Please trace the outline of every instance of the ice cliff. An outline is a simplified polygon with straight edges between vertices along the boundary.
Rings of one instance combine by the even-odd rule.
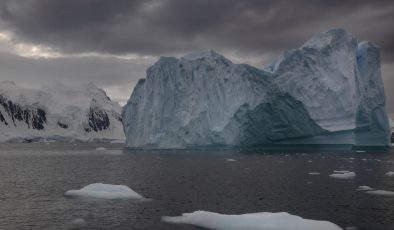
[[[117,102],[112,102],[103,90],[98,88],[93,83],[84,84],[71,88],[59,83],[52,83],[45,85],[39,89],[33,89],[20,87],[9,81],[5,82],[0,82],[0,141],[38,141],[42,140],[79,141],[100,141],[116,139],[125,139],[123,129],[121,115],[121,107]]]
[[[380,71],[380,52],[377,46],[368,42],[361,42],[342,29],[332,29],[315,36],[298,49],[287,51],[271,64],[262,70],[245,64],[235,64],[221,55],[213,51],[194,53],[184,56],[179,59],[172,57],[163,57],[147,70],[146,78],[139,81],[122,113],[126,142],[129,147],[168,148],[181,148],[197,146],[245,146],[271,144],[342,144],[360,146],[388,146],[390,133],[385,107],[385,96]]]

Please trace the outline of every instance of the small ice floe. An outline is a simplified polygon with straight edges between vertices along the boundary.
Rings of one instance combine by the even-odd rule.
[[[367,161],[367,159],[365,158],[363,158],[362,161]]]
[[[312,175],[320,175],[320,172],[310,172],[307,174]]]
[[[374,190],[374,189],[368,186],[364,185],[360,186],[357,188],[357,190],[362,191],[367,191]]]
[[[276,213],[265,212],[257,213],[252,213],[237,215],[228,215],[204,211],[196,211],[192,213],[185,213],[181,216],[169,217],[168,216],[162,217],[162,221],[175,224],[189,224],[209,229],[222,230],[240,230],[244,229],[263,230],[318,230],[341,230],[343,229],[333,223],[326,221],[313,220],[307,219],[284,212]]]
[[[312,163],[312,160],[308,160],[308,163]]]
[[[67,191],[64,195],[70,197],[92,198],[95,199],[145,199],[141,195],[137,193],[125,185],[117,185],[98,183],[93,183],[95,184],[90,184],[86,186],[79,190],[71,190]]]
[[[367,191],[366,193],[374,195],[385,196],[394,196],[394,192],[393,191],[381,190],[375,190],[373,191]]]
[[[366,153],[366,151],[362,150],[357,150],[354,152],[359,153]]]
[[[97,147],[96,150],[98,151],[102,151],[107,149],[104,147]]]
[[[394,177],[394,172],[392,171],[390,171],[384,174],[387,176]]]
[[[125,142],[125,140],[118,139],[110,141],[111,144],[124,144]]]
[[[72,225],[77,226],[81,226],[86,224],[86,221],[82,218],[77,218],[71,221],[71,223]]]
[[[229,162],[234,162],[238,160],[236,160],[231,158],[229,158],[227,159],[225,160]]]
[[[352,226],[347,226],[349,227],[345,227],[345,230],[357,230],[357,228]]]
[[[334,173],[329,175],[329,177],[337,179],[352,179],[356,177],[356,173],[354,172],[343,170],[335,170]]]
[[[313,183],[314,182],[308,181],[307,184],[309,185]]]

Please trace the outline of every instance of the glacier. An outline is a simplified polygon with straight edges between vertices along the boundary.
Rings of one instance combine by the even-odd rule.
[[[284,52],[277,60],[263,68],[258,68],[244,64],[235,64],[223,56],[211,50],[189,54],[180,58],[170,57],[161,57],[155,64],[148,68],[146,78],[138,81],[129,100],[122,110],[122,115],[127,146],[137,148],[182,148],[227,146],[232,147],[242,146],[315,144],[334,145],[338,144],[356,147],[389,147],[390,130],[385,107],[385,94],[380,69],[380,48],[372,43],[358,40],[343,29],[335,28],[314,36],[299,48]]]
[[[116,102],[111,101],[104,91],[92,83],[80,84],[81,85],[71,87],[58,82],[51,82],[44,85],[39,89],[34,89],[21,87],[10,81],[0,82],[0,142],[7,142],[56,141],[100,141],[121,140],[125,139],[122,122],[121,113],[121,106]]]

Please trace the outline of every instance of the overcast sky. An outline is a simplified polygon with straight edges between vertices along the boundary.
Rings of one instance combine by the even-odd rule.
[[[298,47],[315,34],[334,27],[342,27],[361,40],[369,40],[379,45],[382,50],[382,72],[386,90],[388,112],[394,113],[394,1],[332,0],[291,0],[287,1],[273,0],[134,0],[0,0],[0,80],[13,80],[19,85],[30,87],[39,87],[43,82],[55,80],[70,84],[78,84],[82,82],[93,82],[100,87],[104,88],[113,99],[123,102],[129,97],[137,80],[144,77],[146,68],[153,63],[161,56],[180,56],[188,52],[212,49],[223,54],[236,63],[245,63],[261,67],[273,60],[283,51]]]

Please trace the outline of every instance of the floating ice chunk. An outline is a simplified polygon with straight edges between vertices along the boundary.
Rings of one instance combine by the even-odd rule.
[[[71,224],[81,226],[81,225],[85,225],[86,221],[82,218],[77,218],[73,220],[72,219]]]
[[[352,179],[356,177],[356,173],[348,171],[342,170],[338,171],[334,171],[334,173],[329,175],[331,177],[337,179]]]
[[[162,217],[162,220],[169,223],[178,224],[189,224],[205,228],[219,230],[318,230],[343,230],[339,226],[327,221],[321,221],[306,219],[284,212],[276,213],[265,212],[236,215],[228,215],[204,211],[196,211],[192,213],[185,213],[181,216],[169,217],[168,216]]]
[[[387,176],[391,176],[390,177],[394,176],[394,172],[392,171],[390,171],[384,174]]]
[[[345,230],[357,230],[357,228],[356,227],[348,226],[350,227],[345,227]]]
[[[90,198],[101,199],[143,199],[144,197],[134,191],[127,186],[123,185],[115,185],[99,183],[93,183],[95,184],[90,184],[86,186],[79,190],[70,190],[64,193],[65,196],[74,197]]]
[[[334,170],[334,173],[347,173],[351,171],[345,170]]]
[[[312,175],[320,175],[320,172],[310,172],[307,174]]]
[[[367,151],[360,150],[356,150],[357,153],[365,153]]]
[[[104,147],[97,147],[96,150],[98,151],[102,151],[107,149]]]
[[[237,161],[237,160],[229,158],[230,159],[226,159],[226,161],[230,162],[234,162]]]
[[[394,196],[394,192],[393,191],[379,190],[375,190],[373,191],[367,191],[366,193],[374,195],[387,196]]]
[[[112,144],[124,144],[125,142],[125,140],[124,140],[116,139],[118,140],[113,140],[109,142]]]
[[[361,185],[363,186],[359,186],[357,189],[357,190],[362,191],[369,191],[374,189],[370,187],[365,185]]]

